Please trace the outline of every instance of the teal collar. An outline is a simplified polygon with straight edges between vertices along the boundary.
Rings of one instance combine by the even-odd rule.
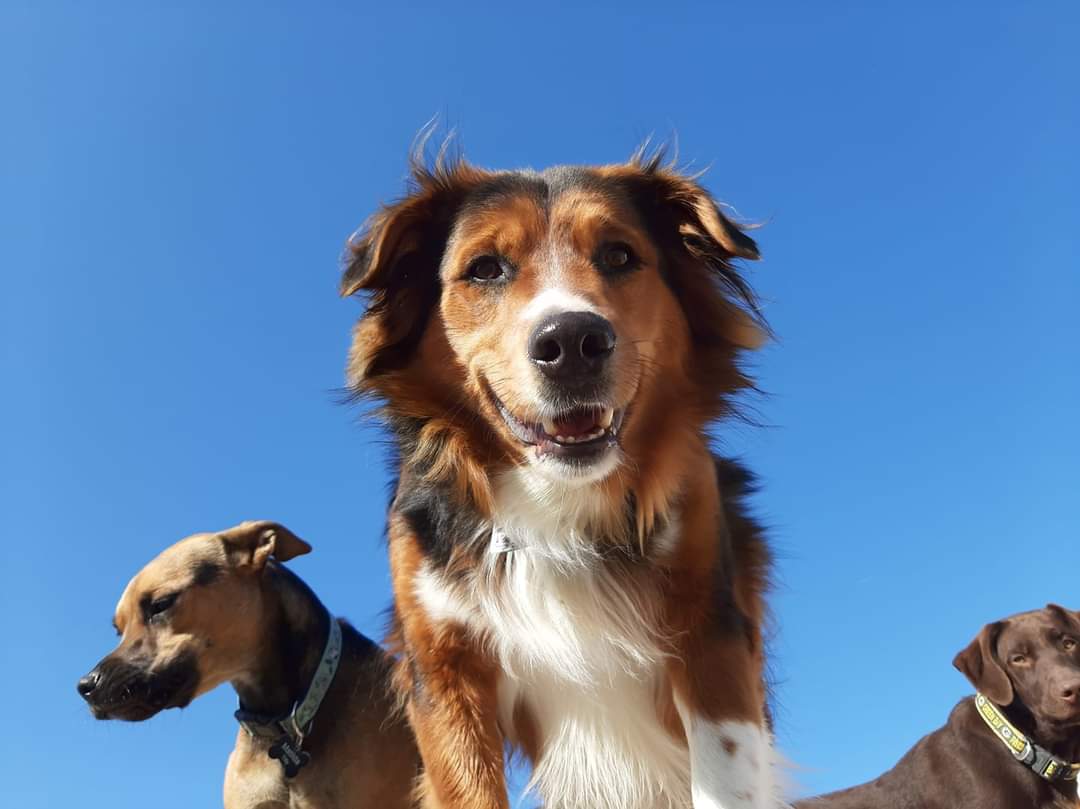
[[[327,639],[321,659],[302,699],[296,703],[287,715],[276,717],[269,717],[248,711],[240,705],[233,715],[250,736],[271,740],[268,756],[280,761],[286,778],[293,778],[304,765],[310,761],[310,754],[302,749],[305,737],[309,734],[315,717],[321,704],[333,681],[339,666],[342,649],[342,631],[339,623],[332,615],[328,615],[330,625]]]

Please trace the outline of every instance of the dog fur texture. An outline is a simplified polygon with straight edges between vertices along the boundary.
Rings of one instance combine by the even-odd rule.
[[[548,809],[761,809],[778,806],[764,672],[769,550],[744,501],[754,480],[740,465],[712,454],[707,429],[734,412],[733,398],[753,385],[739,361],[767,335],[756,300],[735,262],[758,257],[756,244],[694,179],[641,154],[624,165],[488,172],[455,158],[413,165],[413,188],[405,198],[380,210],[350,242],[341,292],[362,295],[365,310],[354,331],[347,376],[357,396],[377,399],[398,447],[399,475],[389,514],[389,549],[395,599],[393,643],[401,659],[396,678],[426,766],[420,793],[426,807],[500,809],[507,806],[503,750],[523,751],[533,765],[532,787]]]

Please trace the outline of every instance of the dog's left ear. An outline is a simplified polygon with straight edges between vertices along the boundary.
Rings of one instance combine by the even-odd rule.
[[[1004,622],[995,622],[985,626],[971,643],[953,659],[953,664],[956,669],[963,673],[976,689],[997,705],[1004,706],[1011,704],[1014,698],[1014,690],[1011,680],[997,659],[994,649],[999,634],[1004,625]]]
[[[709,343],[718,338],[738,349],[758,349],[766,340],[770,332],[760,312],[755,294],[733,264],[736,259],[759,260],[760,254],[756,243],[746,232],[746,228],[725,215],[713,197],[696,179],[660,165],[661,154],[649,158],[635,157],[630,164],[630,178],[636,200],[642,205],[651,228],[675,260],[669,270],[684,299],[693,303],[693,310],[705,309],[692,325],[697,341]],[[679,264],[706,272],[677,272]],[[717,284],[723,293],[722,301],[714,292]],[[705,305],[709,300],[722,304],[711,308]]]
[[[1080,613],[1069,610],[1059,605],[1052,603],[1046,605],[1046,611],[1061,618],[1066,624],[1072,626],[1076,631],[1080,632]]]
[[[220,535],[225,544],[227,552],[239,567],[248,567],[257,572],[262,570],[271,556],[280,561],[287,561],[295,557],[308,553],[312,550],[311,546],[288,529],[279,523],[268,521],[248,521],[225,531]]]

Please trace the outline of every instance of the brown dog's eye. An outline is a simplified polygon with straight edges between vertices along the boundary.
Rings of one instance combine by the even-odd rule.
[[[629,246],[623,243],[613,243],[604,246],[600,252],[598,262],[602,271],[607,272],[620,272],[631,268],[634,264],[634,255]]]
[[[1077,647],[1077,643],[1074,639],[1070,638],[1065,638],[1063,641],[1063,648],[1067,651],[1071,651]]]
[[[1021,665],[1027,662],[1027,657],[1022,654],[1016,654],[1011,657],[1010,662],[1015,665]]]
[[[490,256],[486,256],[474,260],[470,265],[467,272],[467,277],[475,281],[484,282],[490,282],[499,280],[505,276],[505,271],[503,265],[497,258]]]

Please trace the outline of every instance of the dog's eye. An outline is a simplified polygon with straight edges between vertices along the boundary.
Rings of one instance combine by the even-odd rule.
[[[598,264],[602,272],[616,273],[630,269],[635,265],[635,255],[628,245],[620,242],[607,244],[602,247],[597,258]]]
[[[473,261],[469,266],[467,273],[467,277],[471,279],[482,283],[496,281],[500,279],[506,274],[502,263],[496,258],[492,256],[484,256]]]
[[[1010,662],[1015,665],[1022,665],[1028,661],[1026,655],[1020,654],[1015,654],[1010,658]]]
[[[1067,651],[1071,651],[1076,648],[1077,642],[1071,638],[1067,637],[1063,639],[1063,648]]]
[[[172,593],[158,598],[151,602],[147,610],[147,616],[149,620],[153,620],[154,618],[162,615],[170,609],[175,604],[178,594]]]

